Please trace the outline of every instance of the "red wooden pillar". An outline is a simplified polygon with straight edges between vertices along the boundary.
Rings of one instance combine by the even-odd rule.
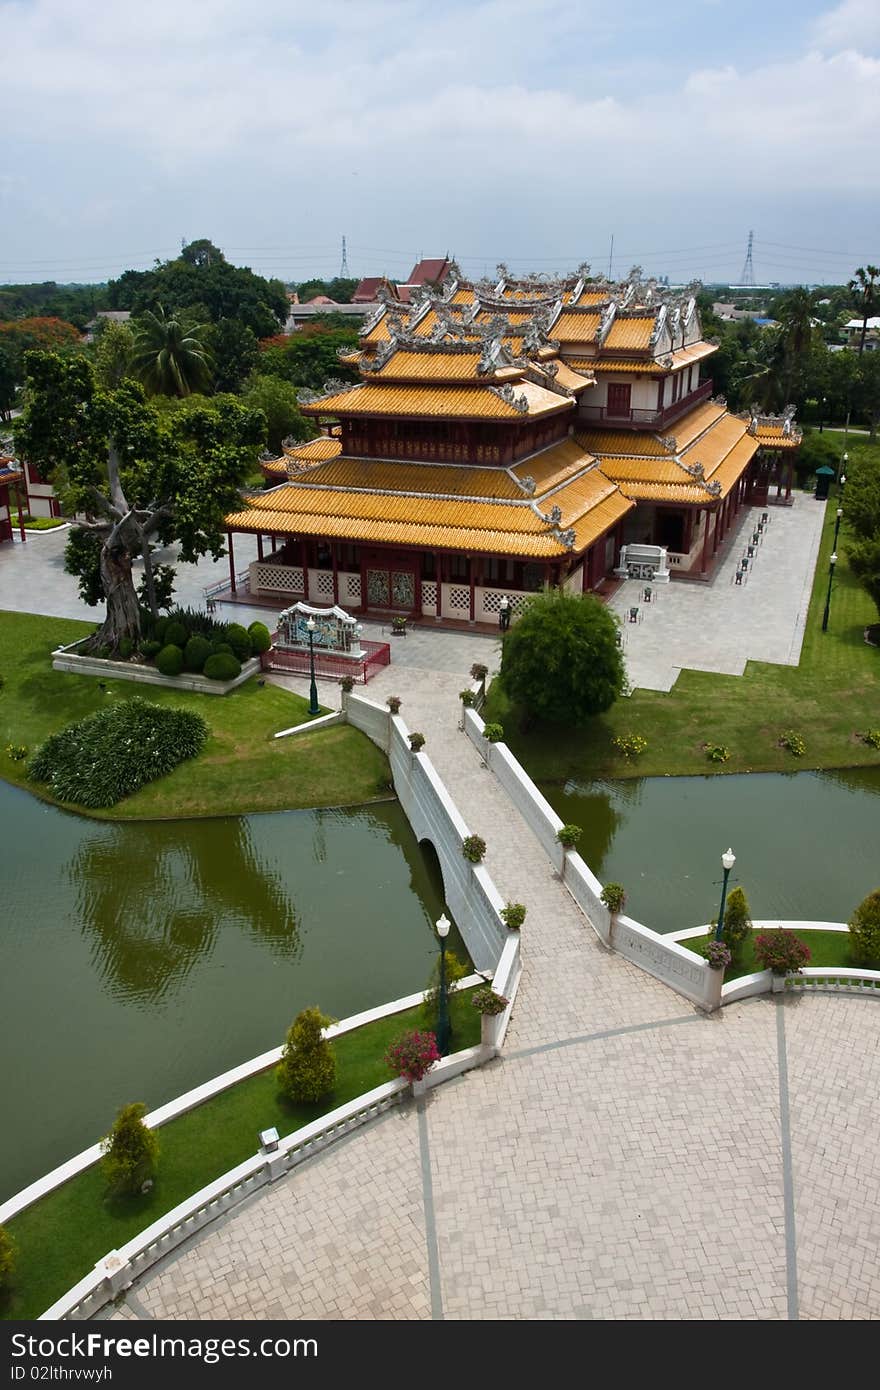
[[[271,550],[273,554],[276,552],[276,538],[275,534],[272,534],[270,540],[271,538]]]
[[[304,599],[308,602],[309,596],[309,559],[307,543],[304,537],[300,542],[300,548],[301,564],[303,572],[303,585]]]
[[[421,618],[422,614],[422,574],[421,574],[423,559],[421,553],[416,553],[416,566],[414,580],[414,598],[415,610],[417,617]]]
[[[436,551],[435,558],[436,582],[437,592],[435,619],[438,620],[442,617],[442,592],[443,578],[442,553]]]
[[[684,553],[689,554],[693,539],[694,515],[693,511],[687,511],[685,518],[684,543]]]
[[[582,593],[588,592],[591,585],[591,573],[593,562],[594,551],[596,548],[596,543],[583,555],[582,568],[582,584],[581,589]]]
[[[338,606],[339,598],[338,569],[337,550],[336,542],[331,542],[332,577],[333,583],[333,604]]]
[[[793,460],[789,458],[786,473],[786,486],[785,497],[787,501],[791,498],[793,471]]]
[[[704,509],[704,536],[701,563],[701,573],[705,574],[707,572],[709,560],[709,550],[710,524],[711,514],[708,509]]]
[[[476,560],[472,555],[469,564],[469,620],[472,625],[475,621],[475,586]]]
[[[229,562],[230,584],[231,593],[236,594],[236,582],[234,560],[234,554],[232,532],[227,530],[228,554]]]
[[[712,551],[714,555],[717,551],[719,542],[719,523],[720,515],[717,509],[714,513],[714,521],[713,536]]]
[[[264,558],[263,543],[263,538],[262,534],[257,534],[257,548],[258,558],[261,562]]]

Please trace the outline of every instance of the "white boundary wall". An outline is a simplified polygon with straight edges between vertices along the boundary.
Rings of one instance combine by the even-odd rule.
[[[243,663],[239,676],[225,682],[213,680],[198,674],[184,672],[174,677],[163,676],[155,667],[77,654],[75,650],[85,638],[76,643],[53,650],[53,669],[81,675],[90,675],[215,695],[223,695],[234,689],[259,672],[262,667],[258,658],[252,658]]]

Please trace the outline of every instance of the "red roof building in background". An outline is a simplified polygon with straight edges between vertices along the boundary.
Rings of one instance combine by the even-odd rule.
[[[374,303],[378,301],[381,292],[390,297],[404,303],[410,303],[413,289],[425,286],[435,287],[440,285],[449,274],[453,262],[447,257],[423,259],[417,262],[406,282],[394,284],[384,276],[365,277],[359,283],[352,297],[352,303]]]

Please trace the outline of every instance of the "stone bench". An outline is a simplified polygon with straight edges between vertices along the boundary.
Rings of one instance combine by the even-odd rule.
[[[657,583],[669,582],[670,574],[667,562],[667,548],[653,545],[632,543],[624,545],[621,549],[619,564],[614,571],[616,577],[651,581]]]

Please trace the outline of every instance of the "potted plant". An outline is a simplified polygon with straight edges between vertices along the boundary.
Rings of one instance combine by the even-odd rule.
[[[477,864],[481,862],[486,852],[486,843],[484,839],[477,835],[469,835],[462,841],[462,852],[466,860],[473,864]]]
[[[772,989],[775,993],[784,989],[785,976],[790,973],[800,973],[801,969],[811,958],[810,950],[792,931],[782,928],[777,928],[757,933],[754,942],[754,955],[763,968],[771,970],[773,975]]]
[[[406,616],[402,615],[395,615],[392,619],[391,630],[393,635],[405,635],[408,620]]]
[[[354,677],[350,675],[345,675],[340,680],[340,686],[343,693],[350,693],[354,688],[355,682]]]
[[[485,681],[488,673],[488,667],[481,663],[474,663],[470,670],[471,679],[478,681]]]
[[[719,971],[725,970],[730,963],[732,958],[730,948],[722,941],[713,940],[707,944],[704,950],[704,956],[710,968]]]
[[[504,735],[504,730],[502,724],[493,722],[484,724],[483,736],[489,742],[494,743],[503,741]]]
[[[476,989],[471,997],[471,1005],[484,1016],[495,1016],[503,1012],[509,1003],[508,999],[494,991],[491,986],[487,984]]]
[[[396,714],[399,712],[402,702],[401,698],[394,695],[387,696],[386,702],[392,714]]]
[[[500,915],[508,929],[517,930],[521,928],[526,917],[527,911],[526,907],[520,903],[507,903],[505,907],[500,910]]]
[[[603,888],[600,894],[601,899],[613,917],[622,911],[626,901],[626,894],[622,885],[615,882],[609,882]]]
[[[389,1046],[384,1059],[387,1066],[400,1077],[410,1082],[414,1096],[423,1094],[426,1088],[424,1079],[430,1069],[440,1058],[436,1037],[433,1031],[411,1030],[401,1035]]]
[[[475,692],[469,688],[461,690],[459,698],[465,707],[473,707],[476,700]]]
[[[420,732],[415,731],[408,734],[411,751],[415,753],[419,752],[424,746],[426,741],[425,736]]]
[[[577,845],[582,835],[582,828],[573,824],[566,824],[559,828],[556,835],[558,842],[563,846],[565,850],[574,849]]]

